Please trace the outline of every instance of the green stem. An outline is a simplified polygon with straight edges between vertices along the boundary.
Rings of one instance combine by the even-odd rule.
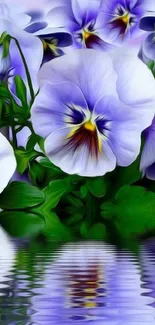
[[[17,142],[16,133],[15,126],[12,126],[12,140],[14,149],[17,149],[18,145]]]
[[[11,36],[11,40],[12,38],[15,42],[20,53],[24,66],[26,74],[29,87],[31,98],[31,106],[34,100],[35,96],[32,83],[31,78],[29,71],[24,55],[22,51],[19,43],[17,39]]]

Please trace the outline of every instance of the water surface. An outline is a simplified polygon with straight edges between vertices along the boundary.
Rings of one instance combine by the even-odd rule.
[[[144,324],[146,325],[155,324],[155,240],[141,246],[139,255],[126,250],[118,250],[116,247],[99,242],[89,242],[66,244],[62,245],[55,243],[48,245],[37,243],[25,244],[19,245],[8,238],[4,235],[3,241],[0,246],[0,325],[68,325],[72,324],[83,325],[135,325]]]

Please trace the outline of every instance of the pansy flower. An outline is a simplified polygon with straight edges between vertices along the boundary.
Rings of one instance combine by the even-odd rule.
[[[113,170],[117,164],[121,166],[128,166],[134,161],[139,153],[141,131],[150,125],[154,115],[155,85],[153,76],[149,70],[136,56],[130,55],[125,55],[119,56],[114,60],[108,55],[100,51],[84,49],[86,50],[77,50],[65,56],[60,57],[44,65],[40,72],[40,92],[37,97],[32,108],[32,122],[36,133],[45,138],[45,152],[51,161],[65,172],[71,174],[78,174],[84,176],[99,176]]]
[[[103,24],[100,25],[100,21],[98,21],[100,14],[101,5],[103,0],[68,0],[50,1],[48,2],[51,3],[51,9],[47,16],[49,20],[53,27],[57,28],[58,27],[67,28],[72,35],[74,40],[74,46],[78,48],[99,48],[105,50],[111,49],[111,47],[107,40],[104,39]]]
[[[127,39],[131,39],[138,36],[143,32],[138,29],[140,19],[143,15],[145,11],[143,0],[79,0],[59,0],[57,6],[54,1],[53,7],[48,15],[54,27],[62,26],[67,27],[74,37],[74,44],[79,48],[90,48],[111,49],[109,43],[112,44],[119,43]],[[52,6],[52,1],[49,1]]]
[[[45,8],[41,10],[34,9],[26,12],[29,17],[30,15],[31,19],[28,25],[26,26],[25,31],[26,31],[35,35],[40,38],[42,42],[44,51],[43,63],[47,62],[51,60],[56,57],[63,55],[64,53],[63,49],[66,47],[70,46],[72,43],[72,37],[70,33],[64,30],[63,31],[60,25],[60,28],[53,28],[49,19],[48,18],[48,9],[49,11],[51,9],[47,7],[47,9]]]
[[[142,33],[139,29],[139,24],[140,18],[144,15],[146,8],[146,2],[148,1],[142,0],[104,0],[103,3],[100,14],[100,25],[104,24],[106,34],[112,42],[120,43],[125,41],[129,41],[134,38],[138,37]]]

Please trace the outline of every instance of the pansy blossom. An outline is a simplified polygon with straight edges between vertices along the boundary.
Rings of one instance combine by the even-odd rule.
[[[151,73],[147,68],[137,57],[128,55],[112,60],[111,57],[100,51],[90,50],[77,50],[69,54],[44,65],[40,73],[40,92],[37,97],[32,108],[32,122],[36,133],[45,138],[45,152],[51,161],[65,172],[71,174],[78,174],[84,176],[99,176],[113,170],[117,164],[121,166],[128,166],[135,160],[139,153],[141,141],[141,132],[151,123],[154,113],[155,88],[154,79]],[[134,75],[130,74],[134,68]],[[135,97],[135,86],[137,90]]]

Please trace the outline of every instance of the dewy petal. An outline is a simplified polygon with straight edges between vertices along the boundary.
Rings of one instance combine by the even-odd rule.
[[[43,56],[43,50],[42,43],[39,39],[32,35],[20,29],[9,21],[5,20],[1,20],[0,30],[0,34],[1,34],[5,31],[9,34],[17,39],[19,43],[27,63],[35,93],[37,92],[38,88],[38,83],[37,74],[40,68],[42,62]],[[24,81],[27,86],[27,90],[28,88],[28,84],[24,66],[18,49],[15,43],[15,41],[11,41],[10,48],[10,53],[11,63],[9,75],[9,81],[8,79],[10,89],[15,95],[14,82],[14,76],[19,74]]]
[[[91,156],[90,155],[87,147],[83,145],[76,150],[69,150],[66,146],[64,147],[66,137],[67,137],[71,129],[65,128],[66,129],[61,129],[54,132],[46,139],[45,144],[45,151],[48,156],[53,163],[60,168],[65,172],[69,174],[77,174],[81,176],[93,177],[98,176],[104,175],[106,173],[111,171],[115,168],[116,164],[116,159],[111,149],[106,142],[102,142],[102,152],[98,160]]]
[[[154,78],[151,72],[145,64],[138,58],[133,54],[129,54],[125,51],[120,57],[119,54],[113,57],[114,63],[114,68],[118,76],[117,83],[117,90],[120,100],[134,109],[136,114],[139,119],[139,123],[142,130],[150,125],[154,116],[155,108],[155,83]]]
[[[117,160],[117,164],[121,166],[127,166],[131,164],[137,157],[140,151],[141,137],[140,138],[141,132],[138,124],[138,120],[136,120],[134,110],[130,107],[120,102],[118,98],[110,96],[112,97],[105,97],[100,100],[96,105],[94,111],[94,115],[104,118],[105,122],[105,129],[102,130],[103,136],[111,148]]]
[[[89,114],[86,101],[79,87],[72,83],[68,82],[65,82],[60,84],[46,84],[42,86],[40,91],[39,96],[37,96],[32,108],[32,120],[35,131],[37,133],[44,137],[46,137],[51,133],[58,128],[65,127],[68,122],[72,124],[70,118],[74,112],[76,113],[76,109],[81,112],[87,117],[88,112]]]
[[[87,101],[90,110],[92,110],[96,102],[101,98],[112,94],[116,94],[116,82],[117,76],[113,68],[112,61],[110,57],[105,53],[91,49],[85,49],[81,50],[77,50],[72,52],[67,55],[63,56],[48,63],[43,66],[39,74],[40,85],[47,83],[59,83],[67,81],[74,83],[81,89]]]
[[[16,162],[14,154],[13,149],[7,139],[0,133],[0,193],[2,192],[7,185],[16,169]]]

